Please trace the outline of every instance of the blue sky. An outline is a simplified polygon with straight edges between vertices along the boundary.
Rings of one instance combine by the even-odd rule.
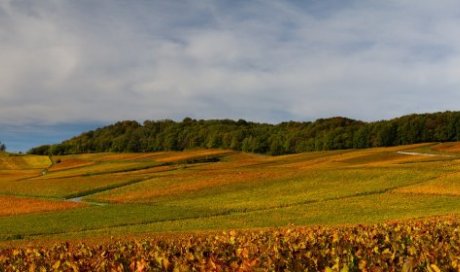
[[[39,0],[0,0],[0,139],[10,150],[23,151],[38,144],[57,142],[86,130],[119,120],[172,119],[180,120],[186,116],[197,118],[239,118],[274,123],[287,120],[308,120],[339,115],[368,121],[390,118],[409,113],[457,110],[460,105],[460,2],[452,0],[389,0],[335,1],[321,0],[291,1],[266,0],[254,1],[195,1]]]
[[[24,152],[33,147],[40,145],[57,143],[75,136],[79,135],[84,131],[91,130],[103,126],[105,123],[98,123],[95,122],[91,123],[77,123],[61,124],[45,125],[41,124],[35,125],[2,125],[2,129],[0,131],[0,138],[7,146],[8,151],[20,152]]]

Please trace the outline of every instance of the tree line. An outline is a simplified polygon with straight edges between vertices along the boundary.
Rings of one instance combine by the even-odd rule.
[[[0,143],[0,152],[5,152],[6,150],[6,145],[1,142]]]
[[[249,122],[241,119],[237,121],[225,119],[221,120],[197,120],[187,117],[181,121],[165,120],[156,121],[148,120],[141,124],[136,121],[121,121],[111,125],[84,133],[78,136],[54,145],[45,145],[33,148],[28,153],[47,155],[51,154],[56,155],[99,152],[144,152],[193,149],[198,148],[213,148],[230,149],[240,151],[276,155],[315,151],[390,146],[429,142],[460,141],[460,112],[451,111],[427,114],[412,114],[393,119],[374,122],[365,122],[342,117],[319,119],[313,122],[284,122],[276,124]]]

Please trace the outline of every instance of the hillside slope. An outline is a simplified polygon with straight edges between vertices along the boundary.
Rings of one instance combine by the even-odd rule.
[[[460,143],[428,144],[353,150],[327,151],[275,156],[269,156],[218,149],[204,149],[179,152],[127,153],[100,153],[53,156],[54,163],[43,176],[39,168],[9,169],[0,169],[0,197],[0,207],[7,209],[13,201],[22,205],[14,212],[4,211],[0,221],[0,239],[53,237],[58,236],[67,238],[71,236],[121,234],[173,231],[190,231],[216,229],[267,227],[319,224],[323,225],[375,223],[409,218],[458,213],[460,209],[460,184],[457,179],[460,172]],[[26,203],[36,203],[29,210]],[[76,202],[82,205],[68,205]]]

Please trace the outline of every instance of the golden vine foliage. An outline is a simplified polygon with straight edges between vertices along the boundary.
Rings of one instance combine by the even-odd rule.
[[[125,241],[118,240],[96,245],[62,243],[49,247],[8,248],[0,251],[0,271],[345,271],[460,271],[460,221],[455,218],[444,218],[382,224],[369,226],[299,228],[295,227],[276,229],[245,231],[232,231],[215,234],[193,234],[176,237],[167,237]]]

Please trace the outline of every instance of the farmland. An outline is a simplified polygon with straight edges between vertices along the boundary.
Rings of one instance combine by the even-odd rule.
[[[459,222],[451,218],[443,218],[439,220],[409,221],[402,223],[395,223],[347,227],[321,227],[311,228],[299,227],[246,231],[235,231],[175,236],[158,236],[154,238],[130,239],[116,240],[108,242],[99,241],[97,245],[85,243],[74,244],[66,243],[59,243],[47,248],[34,246],[23,248],[12,248],[1,251],[0,264],[6,271],[34,271],[38,269],[45,271],[193,271],[458,271],[460,267],[459,250]]]
[[[396,147],[315,152],[278,156],[269,156],[225,150],[191,150],[179,152],[133,153],[102,153],[55,156],[17,155],[0,154],[0,238],[2,247],[7,248],[18,245],[39,244],[45,241],[106,241],[111,237],[122,239],[150,235],[174,237],[197,233],[205,234],[233,230],[266,230],[298,226],[320,226],[340,230],[345,226],[380,224],[391,221],[423,220],[440,216],[449,216],[451,224],[456,224],[460,205],[460,160],[459,143],[433,143]]]
[[[17,201],[19,212],[1,213],[0,226],[0,240],[10,240],[20,236],[23,240],[59,237],[74,238],[132,233],[171,232],[180,232],[242,228],[279,227],[291,224],[300,225],[334,225],[364,223],[378,223],[391,220],[438,215],[453,214],[460,210],[458,174],[460,170],[458,144],[447,143],[443,144],[423,144],[407,146],[358,150],[315,152],[278,156],[268,156],[224,150],[193,150],[181,152],[134,153],[101,153],[47,157],[31,155],[17,156],[3,155],[0,160],[0,191],[2,204]],[[26,203],[36,201],[42,205],[31,204],[28,211]],[[419,152],[410,156],[404,153]]]

